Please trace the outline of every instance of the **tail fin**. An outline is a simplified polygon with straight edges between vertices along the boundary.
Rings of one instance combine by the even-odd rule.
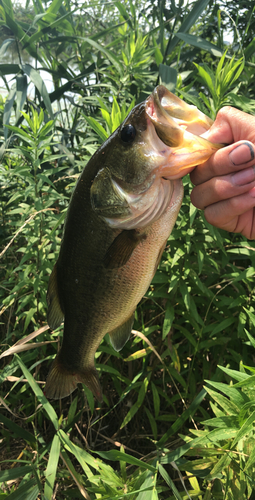
[[[65,397],[71,394],[76,388],[78,383],[80,382],[84,384],[92,391],[94,395],[99,401],[103,400],[101,388],[99,381],[97,372],[94,366],[89,368],[90,369],[75,372],[68,369],[62,364],[58,354],[53,363],[47,378],[46,383],[45,390],[45,394],[47,398],[56,399],[60,399]]]

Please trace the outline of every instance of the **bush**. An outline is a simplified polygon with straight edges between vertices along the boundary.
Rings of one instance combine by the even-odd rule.
[[[48,278],[58,255],[64,218],[72,190],[81,171],[97,147],[123,120],[134,104],[143,100],[158,83],[162,83],[214,118],[220,107],[229,104],[254,113],[254,25],[251,10],[245,5],[238,18],[235,5],[219,12],[217,5],[204,0],[183,5],[165,2],[127,2],[83,4],[53,2],[43,5],[36,0],[25,14],[9,0],[0,0],[1,56],[15,43],[19,62],[1,62],[0,71],[8,95],[0,99],[0,122],[1,244],[1,333],[3,349],[1,415],[3,437],[0,479],[3,498],[94,498],[169,499],[252,499],[254,495],[254,351],[255,343],[251,333],[255,325],[254,294],[255,244],[239,236],[214,229],[190,203],[191,182],[184,178],[185,197],[178,219],[149,290],[137,308],[133,336],[120,353],[115,352],[106,336],[95,355],[104,394],[103,405],[98,405],[85,385],[67,399],[50,404],[41,390],[62,336],[62,326],[51,334],[46,323],[46,294]],[[52,77],[52,91],[45,86],[42,70]],[[232,40],[228,47],[222,38],[227,29]],[[11,88],[10,75],[15,75]]]

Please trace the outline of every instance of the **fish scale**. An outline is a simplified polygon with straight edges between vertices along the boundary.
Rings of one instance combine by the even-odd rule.
[[[45,393],[48,398],[61,398],[69,395],[80,381],[87,385],[98,399],[102,401],[102,392],[94,362],[95,353],[104,336],[109,333],[113,348],[120,350],[128,340],[132,329],[134,313],[137,305],[146,292],[154,275],[166,243],[175,223],[183,198],[182,176],[193,169],[196,162],[204,161],[220,147],[188,131],[188,115],[187,120],[187,131],[182,128],[185,116],[192,107],[192,130],[194,130],[194,114],[201,129],[201,122],[205,128],[209,128],[208,119],[192,106],[186,105],[182,110],[183,102],[160,85],[145,102],[135,107],[123,123],[97,151],[82,172],[70,201],[59,256],[49,281],[47,296],[49,326],[54,329],[64,320],[64,329],[62,346],[53,363],[46,382]],[[181,117],[181,133],[171,115],[171,99],[174,100],[174,114],[179,105]],[[160,103],[164,100],[165,110]],[[190,152],[187,156],[187,147]]]

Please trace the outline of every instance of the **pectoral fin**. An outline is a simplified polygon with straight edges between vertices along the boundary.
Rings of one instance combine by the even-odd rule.
[[[47,320],[50,328],[54,330],[56,328],[61,324],[64,319],[64,314],[61,308],[60,303],[58,290],[57,275],[57,268],[55,264],[49,280],[48,288],[47,293],[47,299],[48,307]]]
[[[118,268],[124,266],[130,258],[134,250],[143,239],[146,239],[146,234],[142,233],[138,233],[135,229],[133,230],[123,230],[114,240],[108,249],[105,255],[104,260],[104,264],[106,268],[111,269]]]
[[[109,333],[112,345],[116,351],[120,351],[124,346],[128,340],[129,340],[134,320],[134,312],[127,321],[117,328]]]

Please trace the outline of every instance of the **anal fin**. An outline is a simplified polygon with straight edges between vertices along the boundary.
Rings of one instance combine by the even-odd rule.
[[[47,293],[47,299],[48,307],[47,320],[50,328],[54,330],[56,328],[61,324],[64,319],[64,314],[61,308],[60,303],[58,290],[57,273],[56,263],[50,276]]]
[[[115,329],[110,332],[109,333],[111,342],[113,346],[116,351],[120,351],[124,346],[128,340],[129,340],[134,320],[134,312],[127,321]]]

